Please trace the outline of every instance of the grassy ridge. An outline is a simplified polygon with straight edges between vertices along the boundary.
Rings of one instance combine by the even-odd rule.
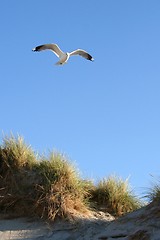
[[[38,216],[53,220],[57,217],[71,218],[76,214],[87,214],[91,207],[98,209],[102,208],[115,216],[119,216],[139,208],[142,204],[138,198],[134,196],[129,187],[128,182],[114,176],[102,180],[96,185],[91,181],[82,179],[73,164],[61,154],[52,152],[47,157],[43,156],[41,157],[34,153],[30,146],[25,143],[22,137],[5,137],[1,146],[0,147],[0,208],[1,212],[6,212],[13,215],[20,216]]]

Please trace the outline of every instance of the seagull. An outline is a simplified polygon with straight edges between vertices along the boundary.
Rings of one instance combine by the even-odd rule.
[[[70,56],[77,55],[79,55],[83,57],[88,60],[92,61],[94,60],[92,56],[84,50],[80,49],[75,50],[69,53],[67,51],[66,53],[61,50],[57,44],[52,44],[52,43],[50,44],[46,44],[38,46],[32,49],[32,51],[36,52],[39,51],[46,50],[50,50],[55,53],[56,56],[59,57],[59,61],[54,65],[62,65],[66,63],[67,63],[68,60]]]

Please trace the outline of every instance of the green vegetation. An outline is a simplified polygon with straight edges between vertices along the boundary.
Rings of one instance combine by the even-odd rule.
[[[160,200],[160,183],[158,182],[159,183],[154,183],[152,187],[148,190],[148,192],[145,197],[149,199],[150,202],[154,202],[152,201],[159,202]]]
[[[103,207],[104,210],[116,216],[120,216],[128,212],[135,210],[142,206],[142,203],[133,194],[129,189],[128,182],[116,177],[110,177],[101,181],[96,185],[91,181],[82,179],[73,165],[66,157],[59,153],[55,153],[51,152],[47,157],[36,154],[24,141],[22,137],[5,137],[1,146],[0,147],[0,208],[1,212],[7,213],[11,216],[37,216],[52,220],[58,217],[71,219],[73,217],[77,214],[87,215],[90,209],[100,209]]]
[[[112,176],[107,179],[103,179],[103,180],[99,182],[97,186],[93,192],[92,195],[94,201],[97,202],[97,206],[103,207],[104,209],[114,215],[119,216],[120,216],[128,212],[130,212],[139,208],[143,205],[142,204],[138,198],[133,194],[129,187],[128,180],[124,181],[122,179],[115,176]]]

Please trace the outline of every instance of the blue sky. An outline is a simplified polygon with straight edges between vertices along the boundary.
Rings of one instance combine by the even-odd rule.
[[[0,141],[4,134],[18,134],[24,137],[25,141],[36,151],[42,153],[54,149],[66,154],[71,161],[75,162],[84,178],[99,180],[112,174],[120,176],[125,179],[130,175],[130,183],[135,192],[144,192],[154,179],[149,175],[159,176],[160,162],[160,60],[160,1],[143,0],[139,1],[116,0],[88,1],[84,0],[78,1],[68,0],[54,1],[30,0],[24,1],[18,0],[10,1],[1,1],[0,15],[1,29],[1,83],[0,106],[1,111],[0,126]],[[65,51],[70,51],[80,48],[87,50],[94,58],[94,62],[87,61],[80,57],[71,57],[66,65],[58,67],[53,64],[58,60],[56,56],[48,51],[37,53],[30,51],[36,46],[45,43],[57,43]]]

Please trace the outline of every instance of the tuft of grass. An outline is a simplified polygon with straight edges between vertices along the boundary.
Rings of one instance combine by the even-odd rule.
[[[38,170],[40,177],[42,180],[41,184],[37,186],[41,192],[41,196],[38,198],[37,205],[44,210],[46,210],[42,212],[46,212],[49,219],[53,219],[57,216],[70,218],[73,212],[77,211],[78,212],[87,212],[86,202],[85,199],[88,194],[84,186],[83,182],[80,178],[78,173],[73,165],[62,155],[58,153],[51,153],[48,159],[43,159],[39,164]]]
[[[3,143],[1,147],[0,145],[0,160],[1,158],[0,167],[2,164],[2,160],[3,158],[3,163],[7,165],[8,167],[13,168],[19,169],[25,167],[32,167],[36,161],[35,153],[33,151],[30,146],[29,146],[25,143],[23,138],[19,136],[17,138],[12,135],[10,136],[12,137],[6,137],[3,139]]]
[[[154,183],[152,187],[148,190],[148,192],[145,197],[146,198],[150,201],[148,202],[154,202],[152,201],[159,202],[160,200],[160,183]]]
[[[27,145],[24,141],[22,137],[18,136],[17,138],[12,136],[10,137],[6,137],[3,139],[3,143],[0,147],[0,207],[1,211],[5,212],[9,212],[13,214],[20,215],[26,214],[31,211],[27,209],[33,204],[32,189],[32,183],[35,179],[33,173],[32,175],[32,170],[37,160],[35,155],[31,147]]]
[[[142,206],[140,202],[137,197],[133,194],[129,187],[128,180],[128,179],[124,181],[120,178],[115,176],[112,176],[107,179],[104,179],[99,182],[97,186],[94,190],[92,194],[93,196],[93,200],[98,204],[96,205],[105,209],[110,213],[115,215],[116,216],[120,216],[126,213],[130,212],[139,208]]]

